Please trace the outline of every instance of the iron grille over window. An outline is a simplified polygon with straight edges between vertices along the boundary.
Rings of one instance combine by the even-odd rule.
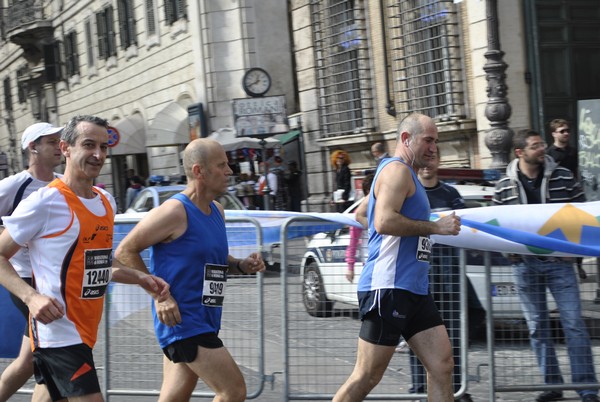
[[[77,36],[75,31],[74,31],[67,34],[64,41],[65,59],[67,77],[71,77],[80,74],[79,65],[79,57],[77,49]]]
[[[106,59],[112,56],[116,56],[116,49],[113,12],[113,6],[108,6],[103,10],[96,14],[98,42],[98,53],[100,59]]]
[[[321,120],[324,136],[330,137],[353,133],[362,130],[371,130],[373,125],[372,94],[370,86],[370,72],[368,67],[367,42],[365,32],[364,8],[355,6],[361,1],[347,0],[313,0],[312,4],[313,32],[315,40],[315,59],[316,57]]]
[[[133,10],[132,0],[118,0],[118,5],[119,23],[121,47],[125,49],[133,45],[137,45],[136,34],[136,23]]]
[[[452,0],[387,0],[387,16],[385,22],[391,35],[387,39],[391,42],[389,47],[392,57],[392,73],[395,83],[397,110],[404,112],[420,112],[433,117],[447,119],[465,116],[460,43],[457,10]]]
[[[165,0],[165,5],[166,21],[170,26],[178,20],[183,18],[187,18],[186,4],[185,0]]]

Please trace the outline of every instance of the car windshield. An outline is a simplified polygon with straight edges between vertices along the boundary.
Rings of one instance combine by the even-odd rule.
[[[161,205],[168,199],[174,195],[182,191],[180,190],[171,190],[169,191],[164,191],[158,192],[159,200],[159,204]]]

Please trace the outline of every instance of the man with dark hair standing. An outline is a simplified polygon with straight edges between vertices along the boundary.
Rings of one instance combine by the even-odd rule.
[[[65,174],[20,203],[11,216],[3,217],[5,229],[0,236],[0,284],[25,303],[30,312],[34,369],[37,383],[32,400],[41,400],[49,395],[53,401],[72,399],[83,402],[103,401],[92,354],[103,309],[104,295],[111,278],[117,282],[137,284],[161,300],[168,296],[168,285],[161,279],[112,263],[112,249],[115,202],[109,193],[93,186],[94,179],[98,177],[108,153],[108,124],[106,120],[91,116],[77,116],[70,120],[63,130],[59,146],[62,154],[66,159]],[[35,290],[20,278],[9,260],[25,244],[29,250]]]
[[[559,165],[568,168],[573,174],[577,180],[579,176],[578,156],[577,149],[573,147],[569,144],[570,133],[571,133],[568,121],[563,119],[554,119],[549,123],[549,127],[552,133],[554,140],[553,144],[548,147],[546,154],[552,157]],[[578,273],[581,279],[587,279],[587,274],[582,266],[583,258],[579,257],[576,261]]]
[[[564,383],[551,336],[550,319],[546,297],[546,289],[550,290],[558,308],[567,346],[571,367],[572,383],[577,384],[597,384],[590,339],[585,323],[581,315],[581,303],[579,289],[573,265],[573,258],[529,255],[512,255],[515,282],[529,330],[531,346],[537,357],[539,367],[545,383],[549,385],[559,385]],[[585,196],[581,187],[571,171],[564,167],[558,166],[556,162],[545,154],[546,144],[538,132],[524,130],[516,134],[513,139],[513,147],[516,157],[507,167],[506,176],[497,182],[493,200],[496,205],[584,202]],[[559,388],[542,392],[537,398],[536,402],[549,402],[563,399],[563,392]],[[578,389],[582,402],[599,402],[597,389]]]
[[[56,127],[48,123],[40,122],[30,126],[24,131],[21,141],[22,149],[28,153],[28,169],[0,181],[0,216],[9,216],[20,202],[34,192],[47,185],[58,176],[53,170],[61,164],[62,155],[59,147],[61,127]],[[33,357],[29,337],[29,326],[27,325],[18,357],[6,368],[0,377],[0,402],[7,401],[33,374]],[[31,286],[32,271],[27,247],[23,247],[9,260],[21,278]],[[29,311],[26,305],[19,299],[11,294],[13,302],[28,321]]]
[[[571,170],[577,179],[578,175],[578,158],[577,149],[571,146],[569,142],[571,131],[568,121],[563,119],[554,119],[548,124],[554,139],[553,144],[548,147],[546,154],[552,157],[559,165]]]
[[[369,229],[369,244],[368,257],[358,282],[358,298],[362,324],[359,336],[357,356],[353,372],[335,395],[333,402],[347,402],[362,401],[380,381],[402,336],[427,369],[428,395],[430,400],[438,402],[453,402],[452,378],[453,362],[451,346],[446,329],[429,291],[428,275],[431,246],[429,234],[456,235],[460,232],[460,218],[453,213],[445,216],[434,222],[430,221],[429,203],[423,187],[418,180],[416,171],[430,165],[436,156],[437,150],[438,132],[433,120],[426,115],[412,114],[402,120],[398,128],[396,139],[397,145],[394,157],[386,159],[379,164],[369,195],[360,205],[357,212],[357,220]]]

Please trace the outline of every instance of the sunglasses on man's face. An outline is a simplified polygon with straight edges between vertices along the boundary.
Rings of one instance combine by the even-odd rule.
[[[556,131],[557,132],[561,134],[570,133],[570,130],[568,129],[564,129]]]

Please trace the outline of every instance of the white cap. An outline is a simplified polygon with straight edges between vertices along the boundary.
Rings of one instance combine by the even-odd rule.
[[[41,122],[32,125],[26,128],[22,135],[22,149],[25,150],[27,149],[30,143],[35,141],[39,138],[43,136],[59,133],[62,131],[63,127],[56,127],[49,123],[45,122]]]

